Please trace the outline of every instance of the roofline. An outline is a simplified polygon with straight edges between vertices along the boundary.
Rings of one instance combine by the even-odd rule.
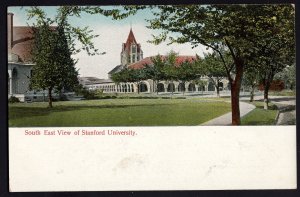
[[[18,62],[14,62],[8,61],[8,64],[14,64],[21,65],[32,66],[36,64],[33,63],[26,63]]]

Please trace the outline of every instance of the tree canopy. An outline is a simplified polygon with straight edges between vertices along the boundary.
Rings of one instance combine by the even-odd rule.
[[[279,37],[285,35],[278,32],[278,36],[273,36],[270,34],[275,32],[273,27],[286,26],[289,32],[294,32],[293,26],[287,25],[290,20],[294,21],[294,8],[290,5],[243,5],[183,5],[157,6],[153,11],[155,18],[148,20],[150,29],[160,29],[162,33],[153,37],[152,43],[157,44],[167,40],[171,43],[191,43],[193,47],[204,45],[219,54],[228,78],[231,88],[232,120],[233,125],[240,125],[239,94],[244,71],[252,64],[247,64],[254,58],[259,58],[259,52],[263,49],[256,43],[264,42],[265,38],[270,37],[276,41]],[[221,49],[228,50],[233,63],[227,64],[225,60]]]

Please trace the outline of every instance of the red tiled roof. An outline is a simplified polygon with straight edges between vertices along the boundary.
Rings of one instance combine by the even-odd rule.
[[[128,66],[129,68],[136,69],[140,69],[145,67],[145,65],[150,65],[152,64],[152,60],[151,59],[155,56],[150,56],[152,57],[147,57],[143,59]],[[196,60],[196,56],[178,56],[176,59],[176,64],[175,62],[176,66],[177,66],[182,63],[186,61],[192,62],[192,61]],[[164,59],[167,57],[165,56],[161,56],[162,59]]]
[[[32,28],[27,26],[16,26],[14,27],[13,28],[13,36],[12,49],[12,53],[18,55],[21,61],[24,62],[31,62],[32,60],[32,56],[31,51],[33,47],[33,38],[34,40],[33,33],[34,35]],[[49,27],[53,30],[55,30],[56,27],[53,26]]]
[[[30,62],[32,57],[31,52],[33,45],[33,32],[31,28],[29,27],[23,26],[19,26],[17,27],[13,27],[13,36],[12,49],[12,53],[18,55],[21,61],[24,62]]]

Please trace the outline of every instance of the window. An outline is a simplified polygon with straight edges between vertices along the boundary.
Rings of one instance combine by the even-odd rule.
[[[136,53],[136,51],[137,49],[135,44],[132,44],[131,48],[132,46],[132,53]]]

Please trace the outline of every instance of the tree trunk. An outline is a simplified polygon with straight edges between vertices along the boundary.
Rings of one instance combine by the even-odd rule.
[[[217,93],[217,97],[220,98],[220,93],[219,86],[219,82],[218,82],[216,87]]]
[[[239,100],[239,89],[236,84],[232,84],[231,87],[232,87],[231,90],[231,100],[232,116],[232,125],[240,125],[240,117]]]
[[[270,84],[270,83],[271,82],[267,81],[264,88],[264,109],[267,110],[268,110],[268,101],[269,103],[268,95]]]
[[[241,84],[242,77],[243,73],[243,65],[241,62],[237,62],[236,69],[236,73],[235,80],[232,81],[230,85],[231,85],[231,98],[232,116],[232,125],[240,125],[241,123],[240,116],[239,99],[239,95]]]
[[[254,95],[255,85],[252,85],[251,87],[250,98],[250,102],[253,102],[254,98]]]
[[[51,108],[53,107],[52,102],[52,88],[51,86],[48,90],[48,105],[49,103],[48,107]]]

